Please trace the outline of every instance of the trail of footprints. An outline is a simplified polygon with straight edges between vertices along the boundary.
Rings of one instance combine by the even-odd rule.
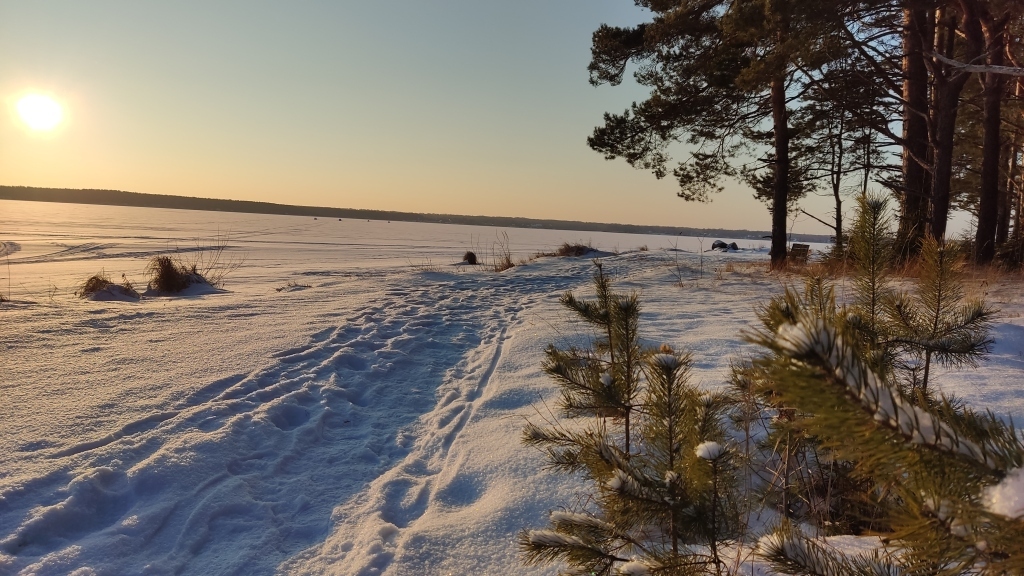
[[[307,345],[278,352],[274,366],[256,373],[223,379],[202,387],[166,411],[151,414],[101,438],[53,451],[49,457],[77,462],[79,467],[116,467],[111,483],[94,495],[98,509],[126,499],[136,503],[133,509],[75,519],[79,523],[93,523],[87,533],[125,534],[127,519],[134,518],[149,559],[157,549],[164,557],[156,563],[174,573],[202,572],[205,558],[218,558],[205,545],[246,526],[274,525],[287,545],[271,554],[261,548],[259,536],[234,541],[238,547],[254,546],[250,554],[240,550],[232,570],[263,571],[323,539],[330,528],[327,512],[387,472],[384,502],[373,503],[387,523],[401,529],[420,516],[428,505],[433,477],[443,468],[448,451],[470,418],[499,361],[509,326],[516,323],[531,299],[555,288],[545,283],[514,283],[462,278],[425,285],[388,289],[375,301],[351,311],[338,327],[315,334]],[[60,539],[45,538],[27,522],[6,538],[0,533],[0,550],[36,557],[60,550]],[[73,485],[28,501],[53,503],[35,514],[38,525],[45,526],[47,514],[59,514],[77,494]],[[35,486],[39,491],[54,491],[52,478]]]

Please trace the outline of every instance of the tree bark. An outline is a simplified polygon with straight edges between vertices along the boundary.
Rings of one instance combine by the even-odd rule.
[[[1017,182],[1019,168],[1018,157],[1021,147],[1022,134],[1019,130],[1015,130],[1012,140],[1009,145],[1008,154],[1008,171],[1006,181],[1007,220],[1012,228],[1008,239],[1015,242],[1022,237],[1021,224],[1022,218],[1020,201],[1024,200],[1024,196]],[[1009,213],[1015,211],[1015,217],[1011,217]]]
[[[938,241],[944,240],[949,214],[951,198],[951,182],[953,162],[953,149],[959,96],[967,79],[965,74],[953,79],[936,84],[936,108],[933,113],[934,135],[932,141],[934,158],[933,162],[934,172],[932,183],[932,192],[931,235]]]
[[[772,80],[770,93],[774,133],[775,161],[772,212],[772,228],[771,269],[779,269],[785,267],[787,258],[786,233],[786,220],[788,212],[789,180],[789,170],[790,164],[789,153],[788,115],[786,110],[785,73],[779,73]]]
[[[928,155],[928,72],[923,55],[923,38],[930,37],[925,10],[915,8],[904,10],[903,46],[905,55],[903,62],[904,73],[903,92],[903,136],[905,143],[902,160],[903,186],[898,235],[900,256],[902,260],[916,253],[927,226],[930,192],[927,187],[926,168],[918,159],[925,159]]]
[[[1006,84],[1006,76],[990,72],[983,75],[983,143],[978,215],[978,223],[975,239],[975,261],[979,264],[987,264],[994,260],[1000,201],[1000,158],[1002,150],[1001,133],[1001,106]],[[984,46],[982,48],[987,55],[985,63],[991,66],[1002,66],[1004,62],[1005,36],[1005,26],[988,15],[978,15],[983,33]],[[968,39],[974,35],[969,33]]]
[[[995,240],[997,249],[1008,240],[1011,204],[1010,201],[1010,183],[1009,179],[1000,177],[996,234]],[[1001,158],[1007,170],[1006,174],[1009,174],[1013,168],[1012,162],[1009,160],[1012,148],[1009,140],[1003,142]]]
[[[950,70],[948,66],[936,62],[934,77],[931,144],[933,157],[932,189],[931,193],[932,207],[930,223],[932,237],[941,242],[944,240],[949,214],[951,198],[951,182],[953,163],[954,140],[960,95],[971,73]],[[956,20],[951,16],[941,18],[937,24],[936,47],[942,47],[934,52],[952,56],[955,41]]]

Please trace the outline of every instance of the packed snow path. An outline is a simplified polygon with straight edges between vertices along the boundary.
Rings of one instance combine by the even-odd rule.
[[[59,573],[87,565],[76,553],[88,549],[88,558],[105,557],[107,573],[268,573],[289,556],[325,537],[329,527],[329,511],[401,461],[403,472],[417,476],[420,487],[394,482],[383,513],[395,526],[406,526],[426,504],[423,496],[407,499],[397,492],[422,490],[443,467],[446,452],[468,421],[499,360],[508,331],[520,325],[523,311],[543,296],[554,294],[581,281],[578,275],[527,282],[511,282],[496,276],[404,273],[378,279],[389,286],[368,303],[347,312],[337,326],[320,330],[306,344],[273,353],[274,362],[262,370],[212,381],[165,409],[139,415],[105,434],[66,446],[22,445],[21,457],[54,461],[48,473],[6,488],[2,495],[5,560],[13,571]],[[418,459],[402,462],[415,443]]]

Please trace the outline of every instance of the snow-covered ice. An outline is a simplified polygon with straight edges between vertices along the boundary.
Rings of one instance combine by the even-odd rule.
[[[577,341],[584,333],[557,304],[564,290],[590,290],[591,258],[540,258],[501,273],[457,264],[468,249],[487,260],[500,230],[478,227],[0,201],[0,292],[11,298],[0,307],[0,574],[435,574],[555,574],[553,567],[520,567],[515,541],[519,529],[545,527],[549,513],[579,497],[580,485],[541,470],[542,455],[518,442],[524,421],[545,417],[558,392],[540,369],[545,344]],[[740,252],[704,254],[701,276],[697,239],[582,232],[508,229],[513,260],[569,242],[592,243],[619,290],[642,291],[642,332],[648,344],[693,352],[695,380],[710,388],[722,384],[731,361],[752,350],[737,335],[754,321],[756,304],[782,289],[782,278],[765,274],[766,242],[736,239]],[[144,289],[143,268],[154,254],[195,251],[196,241],[227,244],[223,257],[244,262],[217,291],[135,299],[78,299],[73,293],[86,278],[102,270],[116,283],[123,273]],[[941,380],[946,388],[978,406],[1021,420],[1024,404],[1017,385],[1024,363],[1024,304],[1016,282],[984,284],[1000,312],[994,352],[979,370]]]

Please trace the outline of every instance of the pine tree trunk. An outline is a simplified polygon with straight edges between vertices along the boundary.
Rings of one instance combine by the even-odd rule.
[[[1011,205],[1010,198],[1011,183],[1009,178],[1000,178],[996,235],[996,246],[997,248],[1007,242],[1009,235],[1009,229]],[[1013,148],[1010,140],[1003,143],[1001,158],[1006,164],[1007,169],[1007,174],[1012,174],[1013,166],[1013,162],[1010,157]]]
[[[953,163],[954,140],[960,93],[970,77],[969,73],[950,70],[946,65],[936,66],[944,71],[934,75],[932,122],[933,132],[931,139],[933,159],[932,190],[932,209],[930,223],[932,237],[940,242],[944,240],[949,215],[951,199],[951,183]],[[939,18],[946,21],[938,27],[936,45],[941,47],[942,53],[948,57],[953,57],[956,23],[954,18]]]
[[[975,240],[975,261],[979,264],[987,264],[994,260],[1000,196],[999,191],[1000,154],[1002,150],[1001,135],[1001,104],[1007,79],[1003,74],[986,73],[983,79],[984,90],[983,123],[984,128],[980,191],[979,196],[978,222]],[[987,52],[986,64],[993,66],[1002,66],[1004,62],[1004,31],[1000,25],[993,26],[991,22],[987,22],[982,27],[984,31],[984,45],[982,49]]]
[[[842,201],[838,187],[835,187],[833,191],[835,202],[835,236],[836,240],[835,245],[836,254],[845,254],[843,224]]]
[[[1019,202],[1022,196],[1016,180],[1019,167],[1018,162],[1018,155],[1021,149],[1023,133],[1020,128],[1015,128],[1008,142],[1006,155],[1007,161],[1007,176],[1005,180],[1005,196],[1003,201],[1005,205],[1004,213],[1001,218],[1001,224],[1004,218],[1006,227],[1004,242],[1011,239],[1015,241],[1021,237],[1021,231],[1020,227],[1021,213]],[[1024,94],[1024,78],[1015,78],[1013,90],[1014,99],[1019,101]],[[1016,219],[1011,216],[1012,212],[1016,212]],[[1001,233],[997,229],[997,236]]]
[[[845,152],[845,128],[847,120],[845,110],[841,109],[839,113],[838,133],[830,133],[833,142],[831,158],[831,170],[830,181],[835,204],[835,223],[834,227],[835,235],[834,253],[840,255],[844,253],[844,243],[842,223],[843,219],[841,189]],[[868,179],[867,168],[865,168],[864,181]],[[864,164],[870,164],[867,160]]]
[[[904,74],[903,95],[904,99],[903,120],[903,136],[905,143],[902,160],[903,182],[898,238],[899,258],[904,259],[916,253],[927,226],[929,203],[929,192],[926,179],[926,168],[921,164],[928,155],[928,71],[922,54],[923,38],[931,36],[927,31],[927,18],[924,11],[916,8],[904,10],[903,44],[905,55],[903,62]]]
[[[934,114],[935,135],[933,139],[934,171],[932,182],[932,191],[931,236],[940,241],[944,240],[950,209],[955,127],[958,110],[959,95],[967,79],[968,74],[961,74],[953,80],[937,83],[936,91],[938,92]]]
[[[774,132],[775,162],[772,210],[772,228],[771,269],[779,269],[785,267],[787,258],[786,235],[786,219],[788,212],[789,178],[789,148],[788,117],[786,108],[785,73],[779,73],[771,82],[771,102]]]
[[[1018,162],[1018,155],[1021,151],[1022,137],[1022,132],[1018,129],[1014,133],[1009,149],[1009,164],[1006,185],[1008,212],[1015,210],[1015,218],[1007,217],[1012,227],[1011,240],[1016,241],[1022,238],[1021,221],[1022,223],[1021,202],[1024,196],[1017,184],[1017,178],[1019,169]]]

